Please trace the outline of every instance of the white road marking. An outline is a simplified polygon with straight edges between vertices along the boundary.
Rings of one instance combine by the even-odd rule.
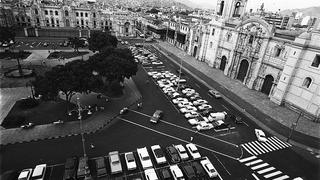
[[[268,163],[264,163],[253,167],[251,167],[252,170],[256,170],[269,165]]]
[[[255,147],[251,146],[247,143],[243,145],[245,146],[243,147],[247,147],[250,151],[247,152],[250,152],[248,153],[253,152],[254,155],[258,155],[260,153],[257,153],[257,151]],[[246,148],[246,150],[247,150],[247,149]]]
[[[284,176],[279,177],[275,179],[272,180],[284,180],[290,178],[288,175],[284,175]]]
[[[256,155],[253,151],[251,152],[246,146],[246,144],[244,144],[240,145],[249,153],[252,155]]]
[[[254,143],[255,142],[249,142],[248,144],[253,148],[254,148],[257,153],[260,154],[261,154],[261,149],[257,147]]]
[[[277,147],[279,149],[283,149],[283,147],[278,144],[274,139],[270,138],[267,140],[272,142],[271,143]]]
[[[213,154],[218,161],[229,175],[231,176],[231,174],[223,164],[218,158],[215,154]],[[218,172],[218,175],[220,178],[222,180],[222,178]]]
[[[249,162],[244,165],[249,166],[250,166],[264,161],[260,160],[262,159],[257,159],[257,160],[250,162]]]
[[[291,145],[291,144],[281,141],[280,139],[275,136],[274,137],[279,143],[284,145],[286,147],[290,147]]]
[[[275,169],[274,167],[269,167],[269,168],[258,171],[259,174],[261,174],[271,171]]]
[[[260,180],[259,179],[253,172],[252,175],[256,180]]]
[[[229,110],[226,106],[222,105],[222,107],[229,111]]]
[[[182,139],[165,133],[161,132],[145,126],[141,125],[137,123],[132,122],[128,120],[118,117],[117,118],[125,122],[138,126],[143,128],[154,132],[171,138],[174,139],[187,143],[191,143],[189,141],[185,140]],[[238,160],[238,158],[233,157],[229,155],[219,152],[203,146],[196,144],[195,144],[196,146],[209,151],[215,153],[216,153],[229,158],[234,160]]]
[[[266,175],[264,175],[265,178],[269,178],[283,173],[281,171],[277,171]]]
[[[244,124],[248,127],[250,126],[245,122],[243,121]]]
[[[195,86],[199,88],[200,89],[202,88],[196,83],[195,82]]]
[[[252,160],[258,157],[254,156],[250,156],[250,157],[242,159],[239,160],[239,162],[243,163],[244,162]]]
[[[182,129],[189,131],[193,133],[196,133],[203,136],[219,141],[233,146],[238,147],[239,147],[238,145],[231,143],[227,141],[222,140],[218,138],[216,138],[212,136],[207,135],[203,133],[189,129],[175,124],[165,121],[161,119],[159,121],[176,127]],[[128,109],[131,111],[142,115],[150,118],[151,116],[148,115],[131,109]]]
[[[266,147],[262,145],[261,142],[256,142],[256,143],[260,148],[261,146],[261,149],[265,152],[263,153],[269,152],[269,150],[265,148]]]

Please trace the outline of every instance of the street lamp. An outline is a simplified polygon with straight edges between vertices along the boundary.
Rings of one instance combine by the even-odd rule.
[[[77,99],[77,108],[68,112],[68,115],[71,116],[73,111],[78,113],[78,118],[80,122],[81,139],[82,143],[83,152],[83,156],[85,160],[85,179],[91,179],[90,170],[88,166],[88,160],[86,152],[85,144],[85,140],[84,135],[82,121],[82,115],[81,113],[85,112],[83,111],[88,111],[87,113],[88,115],[92,114],[92,113],[90,109],[91,108],[90,106],[86,107],[81,107],[80,100],[78,96]]]

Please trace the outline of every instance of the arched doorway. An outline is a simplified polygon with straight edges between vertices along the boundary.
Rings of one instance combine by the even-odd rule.
[[[197,46],[195,46],[194,49],[193,53],[193,57],[196,57],[197,50]]]
[[[131,23],[127,22],[124,24],[125,28],[125,33],[129,33],[129,28],[130,24]]]
[[[225,70],[226,62],[226,58],[227,60],[226,56],[223,56],[221,59],[220,65],[219,69],[223,71]]]
[[[265,77],[264,82],[261,89],[261,92],[267,95],[269,95],[273,84],[274,79],[273,76],[269,75],[268,75],[266,76]]]
[[[247,74],[248,69],[249,65],[248,61],[246,60],[242,60],[240,64],[240,67],[238,73],[237,79],[241,81],[242,82],[243,82]]]

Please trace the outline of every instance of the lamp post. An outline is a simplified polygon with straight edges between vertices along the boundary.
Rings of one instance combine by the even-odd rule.
[[[69,111],[68,115],[71,116],[73,111],[77,112],[78,118],[80,122],[81,140],[82,142],[83,156],[85,160],[85,179],[91,179],[90,171],[88,165],[88,160],[86,152],[85,143],[85,139],[83,129],[82,119],[82,115],[81,113],[85,112],[83,111],[88,111],[87,113],[88,115],[92,114],[91,110],[90,109],[90,105],[87,109],[87,107],[81,107],[80,100],[78,96],[77,99],[77,105],[76,109]]]

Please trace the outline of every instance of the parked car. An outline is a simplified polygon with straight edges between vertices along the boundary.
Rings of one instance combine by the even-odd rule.
[[[160,110],[156,110],[150,120],[150,122],[154,123],[158,123],[159,119],[162,117],[163,113],[164,112]]]
[[[190,88],[185,88],[187,89],[183,89],[182,92],[184,94],[191,93],[195,93],[196,91],[195,90]]]
[[[146,180],[158,180],[158,178],[154,168],[151,168],[144,170],[144,175],[145,173]]]
[[[231,120],[235,122],[237,124],[243,124],[243,121],[241,117],[233,115],[232,113],[230,116],[229,116]]]
[[[212,96],[216,98],[217,98],[217,99],[222,97],[220,93],[218,91],[214,90],[209,90],[208,93]]]
[[[206,117],[210,115],[212,113],[214,113],[213,109],[207,109],[209,110],[205,110],[200,113],[202,116],[206,116]]]
[[[208,158],[206,157],[205,159],[200,161],[201,164],[204,169],[207,173],[210,178],[213,178],[218,176],[218,173]]]
[[[180,112],[186,114],[184,113],[194,112],[192,111],[197,111],[197,108],[193,106],[186,106],[182,108],[181,107]]]
[[[188,160],[189,158],[189,157],[185,148],[180,144],[178,145],[173,146],[175,147],[179,155],[181,160]]]
[[[105,161],[104,157],[100,157],[95,160],[97,175],[97,177],[102,177],[107,175],[106,164],[105,166]]]
[[[159,170],[160,174],[159,172],[161,178],[164,180],[171,180],[172,179],[172,175],[171,174],[167,168],[163,168]]]
[[[222,112],[210,113],[210,116],[209,114],[208,119],[210,122],[220,120],[225,120],[225,118],[227,114],[228,113],[224,111]]]
[[[28,123],[26,124],[21,126],[21,128],[26,129],[27,129],[31,128],[35,126],[34,123]]]
[[[192,96],[187,97],[192,101],[199,99],[201,99],[200,95],[198,94],[192,94]]]
[[[41,165],[37,165],[33,171],[31,178],[31,179],[40,180],[44,180],[45,175],[47,166],[46,164],[39,164]]]
[[[164,153],[161,148],[160,145],[154,145],[150,147],[152,148],[151,149],[153,154],[155,158],[157,163],[160,164],[166,163],[167,161],[165,157]]]
[[[176,98],[177,98],[181,95],[177,92],[172,92],[174,93],[169,93],[168,95],[171,99]]]
[[[171,165],[170,168],[170,170],[173,176],[174,180],[184,180],[184,176],[183,176],[182,172],[178,166],[179,165]]]
[[[201,156],[198,150],[198,149],[194,144],[190,143],[186,145],[186,148],[189,153],[193,159],[197,159],[201,158]]]
[[[30,180],[32,172],[32,168],[27,168],[29,169],[23,169],[20,173],[18,177],[18,180]]]
[[[213,128],[214,126],[210,123],[208,123],[203,121],[199,123],[196,127],[197,130],[200,131],[205,130],[209,130]]]
[[[126,113],[128,110],[127,106],[126,108],[125,106],[124,108],[120,110],[120,113],[121,115]]]
[[[152,163],[146,147],[142,148],[138,148],[137,151],[141,164],[144,170],[145,169],[150,168],[152,167]]]
[[[198,125],[201,121],[198,120],[198,118],[191,118],[193,119],[188,119],[188,123],[193,126],[194,126]]]
[[[268,141],[267,140],[265,133],[260,129],[255,129],[255,134],[258,140],[259,141],[264,142]]]
[[[196,112],[190,112],[185,114],[185,118],[187,118],[187,119],[199,117],[199,114]]]
[[[193,167],[198,178],[201,179],[201,177],[204,177],[205,175],[204,169],[202,167],[199,162],[195,161],[194,161],[192,162],[191,163],[192,167]]]
[[[208,102],[206,100],[200,99],[196,99],[198,100],[193,101],[193,103],[195,106],[199,106],[203,104],[207,104]]]
[[[192,106],[194,105],[190,102],[188,101],[184,101],[179,103],[178,102],[178,107],[181,108],[188,106]]]
[[[185,98],[180,97],[175,99],[174,99],[171,101],[175,104],[178,104],[182,102],[187,102],[189,101]]]
[[[198,105],[198,110],[201,111],[212,109],[212,106],[207,104],[203,104],[199,106]]]
[[[137,166],[134,156],[133,152],[128,152],[124,154],[125,158],[125,159],[128,171],[129,170],[133,170],[137,168]]]
[[[117,151],[111,151],[113,152],[109,152],[109,161],[111,172],[111,174],[115,174],[123,172],[122,171],[121,160],[120,162],[119,152]]]
[[[63,180],[76,180],[76,173],[78,164],[78,160],[79,161],[77,157],[71,157],[66,160],[64,172]]]
[[[184,164],[180,166],[182,167],[181,168],[184,174],[187,178],[187,179],[192,180],[196,180],[196,175],[194,169],[188,164]]]
[[[168,146],[166,149],[167,153],[170,158],[170,160],[172,163],[176,163],[180,162],[180,158],[176,149],[172,146]]]

